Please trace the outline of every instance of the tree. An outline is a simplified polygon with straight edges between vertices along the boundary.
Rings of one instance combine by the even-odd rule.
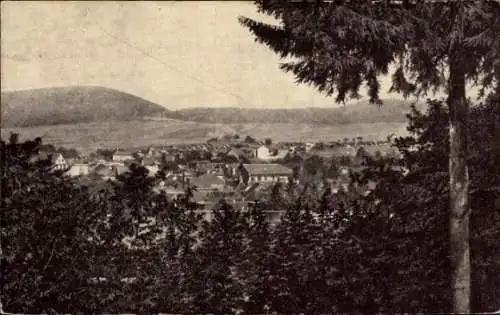
[[[269,197],[268,204],[269,209],[276,210],[280,210],[283,208],[284,202],[282,190],[284,185],[280,182],[278,182],[271,186]]]
[[[258,41],[265,44],[282,57],[294,57],[293,61],[284,62],[280,68],[294,74],[299,82],[317,86],[320,91],[330,95],[336,94],[337,102],[344,101],[347,96],[359,98],[359,89],[363,82],[367,83],[370,102],[381,104],[379,76],[391,73],[393,81],[391,91],[403,93],[404,96],[419,95],[444,87],[447,91],[447,104],[450,112],[449,121],[449,185],[450,189],[449,212],[450,251],[452,265],[454,301],[453,312],[464,313],[470,312],[470,267],[469,226],[470,216],[468,195],[469,179],[466,156],[468,151],[467,131],[468,127],[467,121],[469,106],[466,96],[466,83],[470,82],[481,87],[482,92],[493,86],[499,91],[500,67],[500,4],[496,1],[457,1],[450,3],[438,1],[348,1],[317,1],[314,5],[278,0],[256,1],[257,8],[262,12],[275,17],[282,23],[278,26],[266,24],[242,16],[239,21],[253,33]]]
[[[362,164],[370,155],[369,154],[364,147],[361,146],[357,151],[355,157],[356,160],[358,164]]]
[[[245,289],[249,297],[244,306],[245,312],[256,314],[262,311],[269,302],[272,296],[270,281],[270,277],[272,274],[269,269],[271,241],[271,230],[262,208],[262,204],[256,203],[249,213],[248,218],[248,223],[245,227],[246,240],[244,244],[242,256],[244,257],[238,266],[243,274],[245,281]]]
[[[352,160],[350,156],[346,155],[341,155],[339,159],[339,165],[344,166],[351,166],[352,162]]]
[[[233,313],[241,308],[245,295],[245,284],[237,267],[242,257],[245,232],[248,228],[247,217],[243,212],[236,211],[222,199],[216,206],[213,213],[213,219],[209,222],[204,221],[199,235],[200,243],[196,251],[196,261],[191,267],[191,274],[193,301],[189,313]]]
[[[79,157],[80,155],[80,154],[76,149],[72,148],[68,149],[63,147],[61,147],[57,149],[56,152],[60,153],[66,158],[71,158],[75,159]]]
[[[30,159],[35,155],[41,142],[40,138],[22,143],[17,143],[17,138],[8,144],[2,142],[1,159],[2,170],[1,179],[1,206],[2,216],[1,239],[2,248],[1,263],[1,286],[3,307],[12,312],[33,313],[51,312],[66,313],[78,311],[91,312],[81,296],[93,288],[88,282],[94,275],[96,258],[91,254],[97,247],[99,252],[106,252],[96,239],[96,231],[101,222],[105,220],[106,213],[102,203],[88,192],[87,188],[78,186],[72,179],[50,171],[50,162]]]
[[[266,146],[270,146],[272,143],[272,139],[270,138],[266,138],[265,140],[265,144]]]
[[[323,172],[324,168],[324,162],[322,158],[317,155],[314,155],[304,161],[303,166],[304,168],[310,176],[315,176],[320,173]]]
[[[405,312],[436,313],[448,309],[451,304],[451,293],[448,288],[452,275],[448,273],[450,262],[441,258],[448,253],[447,213],[445,209],[450,193],[447,183],[448,167],[445,158],[449,153],[447,120],[449,114],[442,102],[430,101],[428,113],[420,113],[414,109],[410,115],[409,131],[412,136],[396,139],[395,144],[404,156],[401,160],[387,158],[369,163],[364,175],[379,182],[367,201],[371,208],[370,219],[360,222],[357,237],[365,241],[365,251],[370,257],[370,268],[374,277],[364,285],[373,285],[380,291],[385,291],[377,282],[391,283],[392,290],[385,292],[381,305],[392,313]],[[500,238],[499,207],[497,190],[500,186],[499,168],[492,168],[500,155],[498,140],[494,139],[495,129],[500,123],[499,115],[493,119],[499,103],[489,103],[473,108],[470,114],[469,139],[474,139],[470,148],[469,161],[471,180],[469,195],[471,210],[471,223],[472,265],[474,269],[472,276],[472,287],[474,291],[471,307],[474,312],[496,311],[500,305],[495,298],[500,292],[500,279],[498,275],[500,255],[498,243],[492,240]],[[379,270],[398,270],[398,273],[387,273],[377,276]],[[401,165],[405,168],[405,172],[399,171]]]
[[[334,160],[332,160],[329,165],[328,170],[327,168],[326,174],[327,178],[337,178],[340,174],[340,170],[337,164]]]
[[[247,135],[244,140],[244,142],[249,144],[253,144],[257,142],[254,138],[249,135]]]

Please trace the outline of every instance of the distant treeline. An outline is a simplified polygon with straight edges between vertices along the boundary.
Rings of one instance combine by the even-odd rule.
[[[172,113],[172,118],[210,123],[223,123],[227,124],[250,123],[286,123],[309,124],[340,124],[363,123],[396,122],[405,122],[410,108],[410,104],[397,100],[386,100],[382,106],[373,105],[361,102],[357,104],[346,105],[345,107],[336,107],[332,104],[332,108],[311,108],[289,109],[266,109],[262,108],[256,109],[232,108],[202,108],[184,109],[176,111]],[[304,103],[304,107],[309,106]]]

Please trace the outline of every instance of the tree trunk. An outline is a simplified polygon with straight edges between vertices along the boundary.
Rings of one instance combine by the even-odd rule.
[[[465,77],[459,54],[455,54],[455,57],[450,56],[450,68],[448,104],[450,114],[449,139],[450,143],[449,162],[450,207],[449,212],[450,253],[452,269],[453,313],[470,313],[471,285],[471,274],[469,232],[469,221],[470,217],[468,192],[469,182],[467,163],[468,150],[467,139],[469,105],[466,99],[465,86]]]

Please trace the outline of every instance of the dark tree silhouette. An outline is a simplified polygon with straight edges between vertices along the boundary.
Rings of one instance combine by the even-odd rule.
[[[423,94],[442,87],[446,87],[449,112],[449,170],[450,182],[449,225],[454,297],[454,312],[470,313],[470,265],[469,226],[470,216],[468,195],[469,179],[467,163],[468,147],[467,135],[469,106],[466,93],[466,83],[470,82],[480,86],[482,90],[493,86],[500,91],[500,69],[497,65],[500,60],[500,3],[496,1],[458,1],[447,3],[440,1],[317,1],[313,4],[275,0],[255,1],[259,10],[278,19],[281,24],[276,26],[241,17],[239,21],[253,33],[258,41],[266,45],[282,57],[294,57],[292,61],[281,63],[281,69],[294,74],[298,82],[315,85],[321,91],[329,95],[335,94],[338,102],[344,101],[348,96],[359,97],[359,88],[365,81],[368,87],[368,94],[371,102],[380,104],[379,93],[380,88],[379,77],[391,73],[393,80],[391,91],[399,92],[406,96]]]

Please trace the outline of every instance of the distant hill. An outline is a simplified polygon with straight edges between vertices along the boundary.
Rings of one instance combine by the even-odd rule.
[[[17,91],[1,92],[1,113],[2,127],[15,127],[62,124],[83,123],[115,120],[124,121],[138,119],[150,116],[159,116],[168,117],[170,112],[163,107],[133,95],[112,89],[102,87],[82,86],[74,87],[57,87]]]
[[[341,107],[323,108],[285,109],[254,109],[232,108],[194,108],[178,110],[172,113],[172,118],[208,123],[236,124],[241,123],[286,123],[309,124],[340,124],[392,122],[407,122],[406,115],[409,112],[411,103],[398,100],[385,100],[383,105],[379,106],[366,102],[359,102]]]
[[[384,105],[380,106],[374,105],[367,102],[360,102],[343,107],[292,109],[255,109],[233,108],[193,108],[174,111],[168,110],[161,106],[133,95],[112,89],[101,87],[79,86],[75,87],[58,87],[18,91],[2,92],[1,98],[2,128],[84,123],[111,121],[152,120],[163,120],[168,121],[172,119],[203,123],[218,124],[273,123],[327,125],[370,123],[385,123],[406,122],[406,115],[410,108],[410,103],[397,100],[384,100]]]

